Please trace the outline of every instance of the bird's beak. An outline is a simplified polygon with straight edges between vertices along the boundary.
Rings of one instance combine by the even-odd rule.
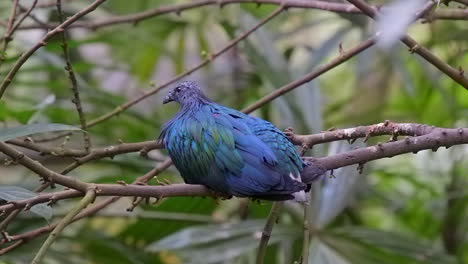
[[[172,92],[169,92],[165,98],[164,97],[163,104],[164,104],[174,101],[173,95]]]

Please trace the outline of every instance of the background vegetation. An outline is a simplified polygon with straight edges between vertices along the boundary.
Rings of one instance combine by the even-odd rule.
[[[361,175],[354,165],[338,169],[313,186],[308,218],[311,230],[308,263],[468,263],[468,146],[462,145],[434,152],[428,150],[367,163]],[[93,23],[118,16],[132,14],[188,2],[147,0],[141,1],[109,0],[65,31],[69,57],[75,75],[85,119],[88,123],[165,83],[211,56],[276,10],[278,5],[248,3],[212,4],[151,16],[141,20],[102,26]],[[174,197],[132,205],[134,198],[122,198],[93,215],[68,226],[48,251],[43,263],[254,263],[260,237],[271,207],[271,202],[255,202],[237,198],[219,201],[201,197]],[[452,128],[468,126],[468,93],[464,87],[401,44],[386,50],[373,46],[315,79],[263,106],[252,114],[272,122],[282,129],[292,127],[297,134],[314,134],[332,127],[343,128],[374,124],[388,120]],[[374,31],[374,22],[363,14],[326,11],[314,8],[291,8],[282,12],[232,48],[185,78],[198,81],[212,100],[236,109],[243,109],[274,90],[297,79],[368,39]],[[66,70],[61,33],[48,38],[47,45],[35,52],[20,69],[0,101],[0,119],[4,128],[37,123],[59,123],[80,126],[71,82]],[[443,1],[433,6],[432,11],[409,28],[408,33],[442,60],[458,70],[468,69],[468,9],[465,1]],[[111,118],[90,126],[88,130],[92,147],[115,145],[121,142],[137,142],[157,139],[162,125],[177,112],[177,105],[161,105],[166,91],[161,91]],[[54,2],[39,0],[31,14],[15,32],[3,53],[5,59],[0,62],[0,76],[2,80],[24,52],[40,41],[47,28],[85,8],[91,1],[78,0],[62,1],[63,17],[59,16]],[[155,149],[145,157],[131,153],[96,160],[79,167],[70,174],[81,181],[99,183],[131,182],[166,161],[166,152]],[[284,206],[270,239],[264,263],[294,263],[303,257],[303,209],[299,204],[287,202]],[[3,155],[0,170],[0,197],[6,204],[9,200],[29,198],[40,184],[38,176]],[[67,199],[50,206],[43,204],[30,211],[22,211],[2,232],[4,239],[42,227],[61,219],[79,200]],[[2,241],[0,263],[29,263],[48,236],[43,234],[34,237],[12,251],[6,249],[15,243]],[[389,140],[389,135],[352,143],[340,141],[315,146],[307,155],[322,157]],[[83,136],[79,131],[51,141],[51,136],[64,134],[57,132],[32,136],[35,142],[47,147],[84,149]],[[75,161],[72,157],[45,155],[31,149],[17,148],[57,173]],[[13,1],[0,1],[0,34],[7,35]],[[172,166],[150,181],[151,185],[182,182],[176,170]],[[459,17],[436,17],[451,12],[465,14]],[[20,0],[19,4],[27,9],[34,1]],[[60,185],[45,192],[63,190]],[[376,6],[388,2],[370,1]],[[349,5],[345,2],[325,2]]]

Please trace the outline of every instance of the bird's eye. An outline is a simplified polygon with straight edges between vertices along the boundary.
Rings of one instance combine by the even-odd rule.
[[[175,91],[178,92],[182,91],[181,90],[181,88],[180,87],[176,87]]]

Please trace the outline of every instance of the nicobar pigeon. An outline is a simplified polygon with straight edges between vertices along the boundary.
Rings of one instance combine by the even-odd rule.
[[[304,163],[293,145],[282,131],[269,122],[218,104],[207,98],[195,82],[186,81],[178,84],[164,99],[164,104],[174,101],[180,103],[180,111],[168,122],[164,126],[160,137],[174,164],[179,171],[185,182],[189,184],[201,184],[218,193],[229,196],[247,197],[266,200],[287,200],[294,199],[299,202],[306,201],[305,191],[309,190],[308,185],[326,171],[316,165]]]

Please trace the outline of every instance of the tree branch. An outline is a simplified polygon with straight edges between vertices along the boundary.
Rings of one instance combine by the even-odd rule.
[[[86,193],[82,200],[63,218],[55,228],[41,247],[32,261],[31,264],[39,264],[42,260],[46,253],[48,249],[63,230],[67,225],[71,223],[73,219],[77,214],[91,203],[93,202],[96,196],[96,189],[89,189]]]
[[[273,202],[267,221],[264,227],[260,241],[260,243],[257,251],[256,264],[263,264],[264,262],[264,257],[265,257],[268,245],[268,242],[272,232],[274,224],[277,222],[282,207],[284,203],[285,202]]]
[[[13,0],[11,11],[11,13],[8,21],[6,24],[6,28],[4,34],[2,38],[2,45],[0,49],[0,68],[6,58],[6,51],[9,43],[12,39],[12,37],[14,30],[13,30],[16,17],[16,14],[19,0]]]
[[[33,160],[27,156],[11,147],[5,143],[0,141],[0,151],[11,157],[14,161],[19,163],[37,174],[45,180],[45,181],[57,183],[62,185],[82,192],[86,192],[89,186],[88,184],[80,181],[74,178],[68,177],[61,174],[55,172],[47,168],[38,162]]]
[[[333,130],[311,135],[296,135],[290,130],[285,131],[285,133],[292,142],[293,144],[302,146],[308,148],[310,148],[317,144],[326,143],[334,141],[343,140],[352,141],[363,137],[365,142],[370,137],[385,135],[392,135],[391,141],[395,141],[398,136],[419,136],[428,134],[432,132],[436,129],[435,127],[421,124],[411,123],[396,123],[389,121],[385,121],[385,122],[373,125],[365,126],[360,126],[353,128]]]
[[[149,10],[132,14],[119,16],[114,16],[109,18],[90,21],[80,21],[71,25],[71,28],[88,28],[94,30],[99,28],[123,24],[134,24],[144,20],[171,13],[180,13],[183,11],[213,5],[218,5],[222,7],[226,5],[244,3],[278,5],[283,5],[287,8],[315,9],[338,13],[363,15],[361,11],[353,5],[343,3],[314,0],[305,1],[303,0],[203,0],[201,1],[195,1],[187,3],[166,6],[154,8]],[[468,17],[462,10],[453,8],[445,8],[436,10],[431,16],[431,21],[436,19],[461,20],[466,20]],[[43,28],[45,25],[24,25],[21,29]],[[46,27],[50,28],[54,28],[58,25],[49,23]],[[377,10],[382,6],[377,5],[372,7]]]
[[[61,33],[61,36],[63,56],[66,64],[65,69],[67,71],[71,84],[71,88],[73,93],[73,97],[72,101],[76,108],[80,123],[82,131],[83,129],[84,148],[87,153],[89,153],[91,145],[91,141],[88,132],[87,134],[87,129],[86,120],[84,115],[80,98],[79,90],[78,85],[76,78],[70,58],[68,45],[65,28]],[[60,24],[64,23],[64,16],[62,10],[61,4],[61,0],[57,0],[56,7],[57,5],[57,10]]]
[[[249,106],[241,110],[246,113],[252,112],[259,108],[265,104],[298,87],[304,84],[309,82],[326,72],[332,69],[346,61],[375,44],[375,37],[373,37],[350,49],[350,50],[343,52],[327,64],[322,65],[315,70],[307,74],[301,78],[283,86],[274,91],[258,100]]]
[[[246,38],[255,31],[278,15],[284,10],[284,6],[280,6],[273,12],[250,29],[237,37],[231,41],[223,48],[217,52],[209,55],[207,59],[203,61],[194,67],[178,75],[172,79],[165,83],[157,87],[146,92],[142,95],[124,104],[117,107],[112,111],[104,115],[93,120],[86,125],[89,127],[91,127],[108,119],[114,116],[136,104],[148,97],[155,94],[164,88],[178,81],[188,75],[194,72],[208,64],[221,55],[232,48],[238,43]]]
[[[468,90],[468,80],[465,76],[463,69],[458,70],[453,68],[445,62],[441,60],[427,49],[418,43],[408,35],[406,35],[400,40],[407,46],[408,46],[411,53],[416,53],[418,54],[427,61],[432,64],[441,71],[447,75],[453,80],[461,85]],[[373,19],[377,16],[378,12],[372,6],[368,5],[365,1],[361,0],[346,0],[358,8],[364,13]]]
[[[61,24],[56,27],[50,31],[39,41],[31,48],[26,52],[21,55],[12,68],[5,77],[0,84],[0,99],[1,99],[6,89],[13,80],[19,70],[22,66],[37,50],[46,45],[46,42],[53,36],[61,32],[70,25],[80,18],[96,9],[96,8],[107,0],[95,0],[94,2],[85,8],[66,20]]]

